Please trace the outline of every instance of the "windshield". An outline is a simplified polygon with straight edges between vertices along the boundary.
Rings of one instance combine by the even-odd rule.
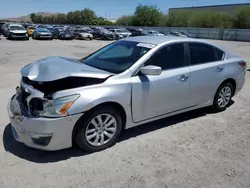
[[[147,31],[143,30],[141,30],[141,33],[145,35],[149,34],[148,33]]]
[[[100,31],[102,32],[106,32],[110,33],[111,32],[107,29],[103,28],[99,28]]]
[[[71,31],[69,29],[65,29],[64,32],[66,34],[71,34]]]
[[[118,41],[110,44],[88,56],[80,60],[83,63],[92,67],[93,67],[106,71],[113,73],[120,73],[124,71],[130,67],[138,60],[150,50],[155,45],[141,43],[130,41],[125,41],[121,40],[123,41]]]
[[[10,30],[25,30],[23,26],[10,26]]]
[[[78,32],[82,33],[86,33],[87,31],[84,29],[79,29]]]
[[[89,28],[85,28],[83,29],[89,32],[93,31]]]
[[[47,28],[50,32],[54,32],[54,28]]]
[[[47,26],[45,25],[38,25],[37,28],[47,28]]]
[[[128,32],[121,29],[116,29],[116,32],[120,33],[124,32]]]
[[[118,30],[120,30],[120,32],[129,32],[127,29],[123,28],[122,28]]]
[[[40,32],[49,32],[48,29],[42,28],[37,28],[37,31]]]

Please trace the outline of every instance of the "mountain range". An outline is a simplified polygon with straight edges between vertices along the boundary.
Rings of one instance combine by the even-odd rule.
[[[29,22],[31,21],[30,16],[30,14],[28,15],[18,17],[8,18],[4,18],[0,19],[1,20],[6,20],[16,22]],[[58,14],[59,13],[44,12],[39,12],[34,14],[38,15],[47,16]]]

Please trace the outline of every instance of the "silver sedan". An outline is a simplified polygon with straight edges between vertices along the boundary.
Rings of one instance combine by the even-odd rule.
[[[209,106],[216,111],[224,111],[229,105],[232,97],[241,90],[245,82],[246,64],[244,60],[206,41],[187,38],[164,36],[142,36],[123,39],[110,44],[86,57],[79,59],[72,59],[64,57],[49,57],[38,60],[25,66],[21,71],[22,76],[21,85],[16,88],[16,92],[8,104],[8,111],[12,127],[13,134],[16,140],[21,142],[28,146],[44,150],[57,150],[71,147],[75,141],[80,148],[92,152],[103,150],[115,144],[121,132],[125,129],[166,117],[192,110]]]

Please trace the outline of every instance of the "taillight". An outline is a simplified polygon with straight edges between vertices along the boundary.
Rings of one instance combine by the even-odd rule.
[[[244,70],[246,70],[247,64],[245,61],[242,61],[238,63]]]

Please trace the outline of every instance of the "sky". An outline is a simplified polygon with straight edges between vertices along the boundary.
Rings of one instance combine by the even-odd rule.
[[[207,5],[222,4],[245,3],[250,3],[250,0],[0,0],[0,18],[4,18],[17,17],[27,15],[31,13],[42,12],[53,12],[66,13],[70,11],[79,10],[86,8],[89,8],[95,11],[97,15],[110,19],[116,19],[123,15],[134,14],[135,8],[138,4],[149,5],[156,5],[162,12],[167,13],[169,8],[173,8],[187,6],[198,6]]]

